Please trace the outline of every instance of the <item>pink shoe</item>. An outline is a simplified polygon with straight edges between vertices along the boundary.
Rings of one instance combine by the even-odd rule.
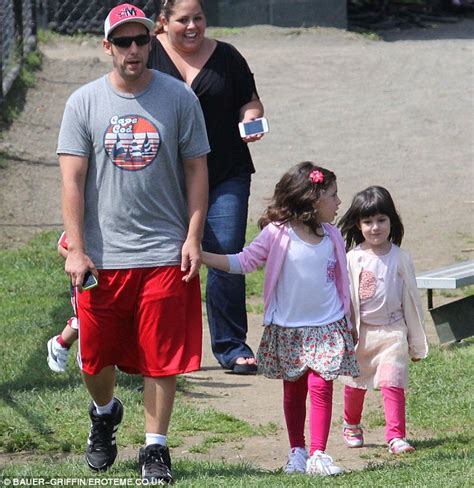
[[[363,432],[360,424],[352,425],[344,423],[343,432],[343,436],[345,444],[350,448],[361,448],[364,444]]]
[[[405,439],[401,438],[393,438],[389,443],[389,452],[396,455],[401,454],[412,452],[416,449],[408,443]]]

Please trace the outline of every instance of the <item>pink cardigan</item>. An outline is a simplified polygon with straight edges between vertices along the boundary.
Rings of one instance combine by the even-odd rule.
[[[288,225],[283,225],[276,223],[269,223],[253,241],[238,254],[227,255],[230,267],[229,273],[243,274],[254,271],[259,267],[265,266],[264,293],[264,305],[265,313],[269,308],[275,291],[276,285],[289,244]],[[330,237],[334,246],[336,261],[336,287],[343,306],[344,311],[350,330],[352,327],[349,318],[351,314],[350,307],[350,291],[344,242],[340,232],[336,227],[330,224],[322,224],[324,230]]]

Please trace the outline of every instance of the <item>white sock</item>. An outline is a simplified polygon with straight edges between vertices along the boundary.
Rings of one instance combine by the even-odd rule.
[[[102,415],[107,415],[112,413],[114,402],[114,397],[110,402],[103,406],[99,406],[96,402],[93,402],[96,409],[97,415],[101,416]]]
[[[158,444],[164,446],[166,446],[167,442],[167,437],[168,436],[159,434],[153,433],[146,433],[145,440],[146,447],[147,446],[154,444]]]

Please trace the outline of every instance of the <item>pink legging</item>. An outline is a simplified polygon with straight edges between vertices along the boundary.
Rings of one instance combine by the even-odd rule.
[[[332,412],[333,382],[325,380],[312,370],[294,382],[283,380],[283,388],[284,396],[283,401],[284,413],[289,437],[290,447],[305,447],[305,438],[304,434],[306,414],[306,399],[309,390],[310,400],[310,435],[311,439],[310,448],[310,456],[316,450],[325,451],[329,434]]]
[[[380,389],[383,396],[384,406],[384,411],[386,424],[385,431],[385,438],[386,442],[390,442],[393,438],[404,438],[406,434],[405,425],[405,392],[403,388],[391,387],[381,387]],[[349,424],[354,425],[359,424],[361,420],[365,395],[367,390],[345,386],[344,389],[344,421]]]

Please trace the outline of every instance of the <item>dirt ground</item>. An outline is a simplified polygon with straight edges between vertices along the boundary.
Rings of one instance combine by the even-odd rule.
[[[336,171],[342,203],[340,214],[346,209],[354,192],[372,184],[385,185],[391,192],[404,220],[406,235],[404,246],[411,251],[418,271],[449,264],[455,260],[473,258],[474,99],[474,19],[465,19],[459,23],[435,25],[430,29],[414,29],[386,33],[383,41],[335,29],[286,29],[263,26],[247,28],[223,39],[235,45],[245,56],[254,72],[271,130],[262,141],[251,147],[257,169],[253,182],[249,217],[256,222],[279,176],[291,165],[303,160],[311,160]],[[35,88],[29,91],[24,111],[11,128],[0,135],[0,152],[9,154],[6,168],[0,169],[0,248],[11,248],[22,244],[39,230],[62,228],[59,206],[60,181],[55,148],[60,121],[66,99],[73,90],[108,71],[109,61],[99,47],[99,40],[91,39],[78,44],[69,41],[41,46],[45,60]],[[196,388],[195,402],[231,413],[256,425],[274,422],[278,427],[277,435],[250,438],[240,443],[219,446],[204,457],[248,461],[269,470],[282,466],[288,448],[281,407],[281,383],[259,377],[243,377],[227,374],[217,366],[209,351],[209,337],[205,330],[203,370],[188,377]],[[333,423],[328,452],[347,469],[359,469],[384,452],[382,428],[367,432],[368,449],[352,450],[343,447],[340,433],[341,403],[340,386],[336,386]],[[256,349],[260,334],[260,317],[251,315],[249,341]],[[368,409],[380,408],[379,395],[370,395]],[[185,446],[175,450],[175,456],[189,455]],[[430,339],[436,341],[428,320]]]

